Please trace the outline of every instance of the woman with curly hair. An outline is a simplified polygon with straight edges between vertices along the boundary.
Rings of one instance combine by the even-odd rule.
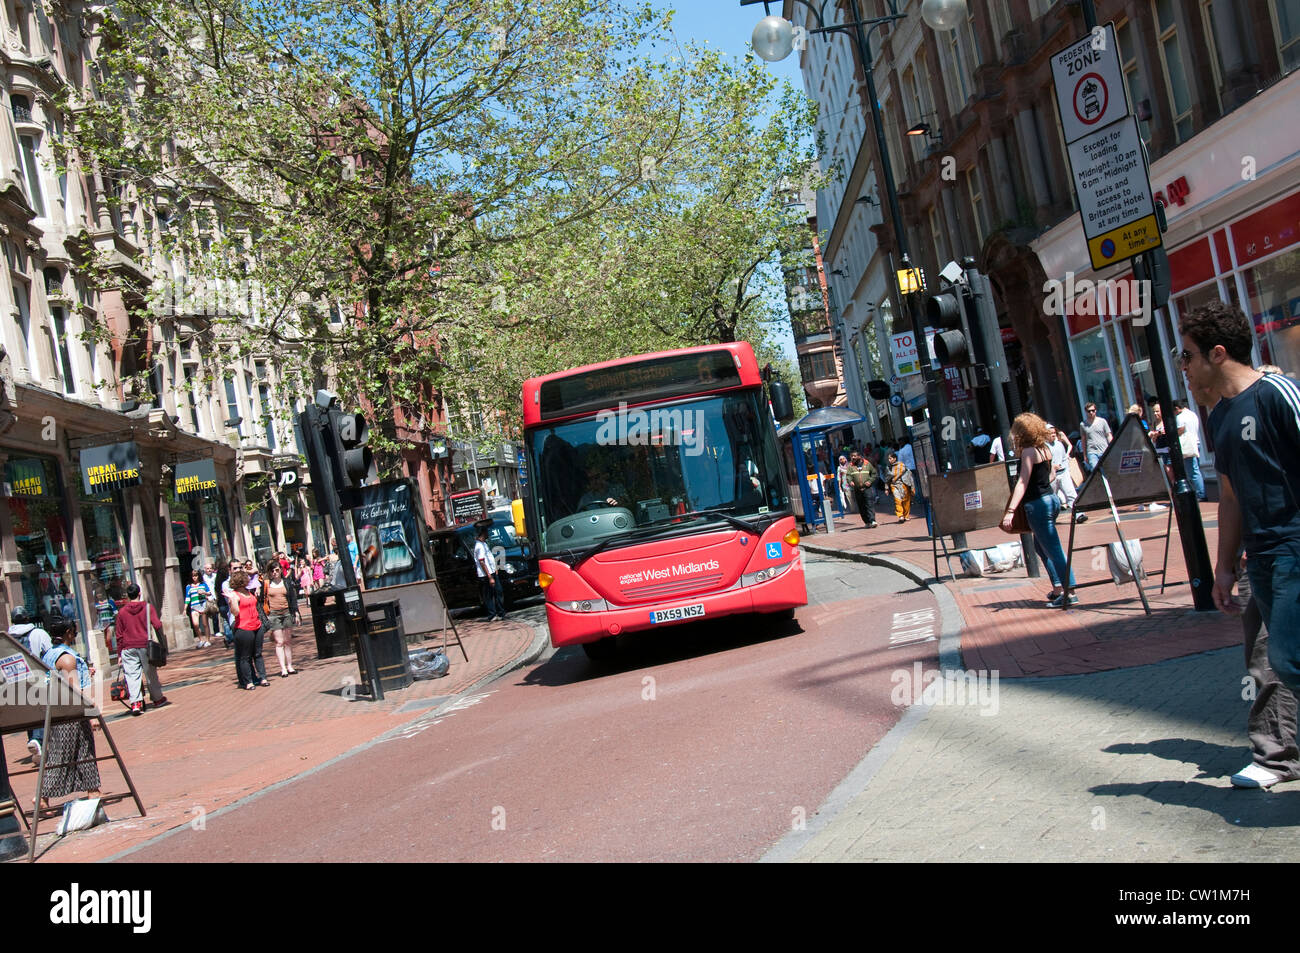
[[[1015,509],[1022,501],[1034,540],[1035,548],[1047,569],[1053,588],[1048,597],[1048,607],[1057,608],[1078,603],[1073,591],[1076,583],[1065,556],[1054,522],[1060,511],[1061,504],[1051,487],[1053,466],[1052,455],[1048,445],[1048,430],[1046,422],[1033,413],[1023,413],[1015,418],[1011,428],[1012,440],[1020,456],[1019,476],[1001,524],[1002,529],[1009,532]]]

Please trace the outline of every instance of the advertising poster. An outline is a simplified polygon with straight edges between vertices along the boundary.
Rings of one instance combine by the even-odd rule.
[[[424,522],[420,513],[418,498],[406,480],[394,480],[361,489],[361,504],[352,510],[353,523],[357,530],[357,542],[366,589],[372,589],[422,581],[428,578],[422,556],[421,529]]]
[[[487,512],[482,489],[450,494],[450,507],[453,524],[459,526],[474,522],[485,517]]]

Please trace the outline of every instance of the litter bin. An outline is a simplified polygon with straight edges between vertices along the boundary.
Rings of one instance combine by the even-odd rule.
[[[345,656],[355,652],[352,636],[352,625],[347,618],[339,590],[315,592],[310,595],[310,604],[318,655],[321,659]]]
[[[395,601],[371,603],[366,607],[371,653],[384,693],[410,686],[414,681],[406,644],[399,602]],[[368,674],[364,670],[364,658],[359,657],[364,684],[369,682]]]

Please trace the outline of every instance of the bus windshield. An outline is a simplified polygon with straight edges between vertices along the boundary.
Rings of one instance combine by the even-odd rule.
[[[789,510],[788,494],[782,478],[773,425],[759,391],[751,390],[660,405],[605,412],[582,420],[533,429],[527,437],[533,470],[535,515],[542,552],[567,551],[592,545],[654,526],[670,527],[684,515],[709,511],[740,517],[759,517]],[[691,528],[704,526],[695,518]]]

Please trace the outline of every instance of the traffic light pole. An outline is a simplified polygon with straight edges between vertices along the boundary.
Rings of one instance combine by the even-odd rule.
[[[302,428],[309,445],[307,449],[316,465],[311,468],[317,505],[327,512],[334,534],[346,586],[344,591],[359,592],[358,582],[352,561],[343,543],[347,535],[331,467],[327,459],[322,436],[323,422],[320,407],[310,402],[303,414],[305,424]],[[359,617],[348,621],[356,626],[359,658],[368,677],[372,701],[383,701],[384,695],[368,637],[368,620],[363,605]],[[345,609],[347,601],[344,595]]]

